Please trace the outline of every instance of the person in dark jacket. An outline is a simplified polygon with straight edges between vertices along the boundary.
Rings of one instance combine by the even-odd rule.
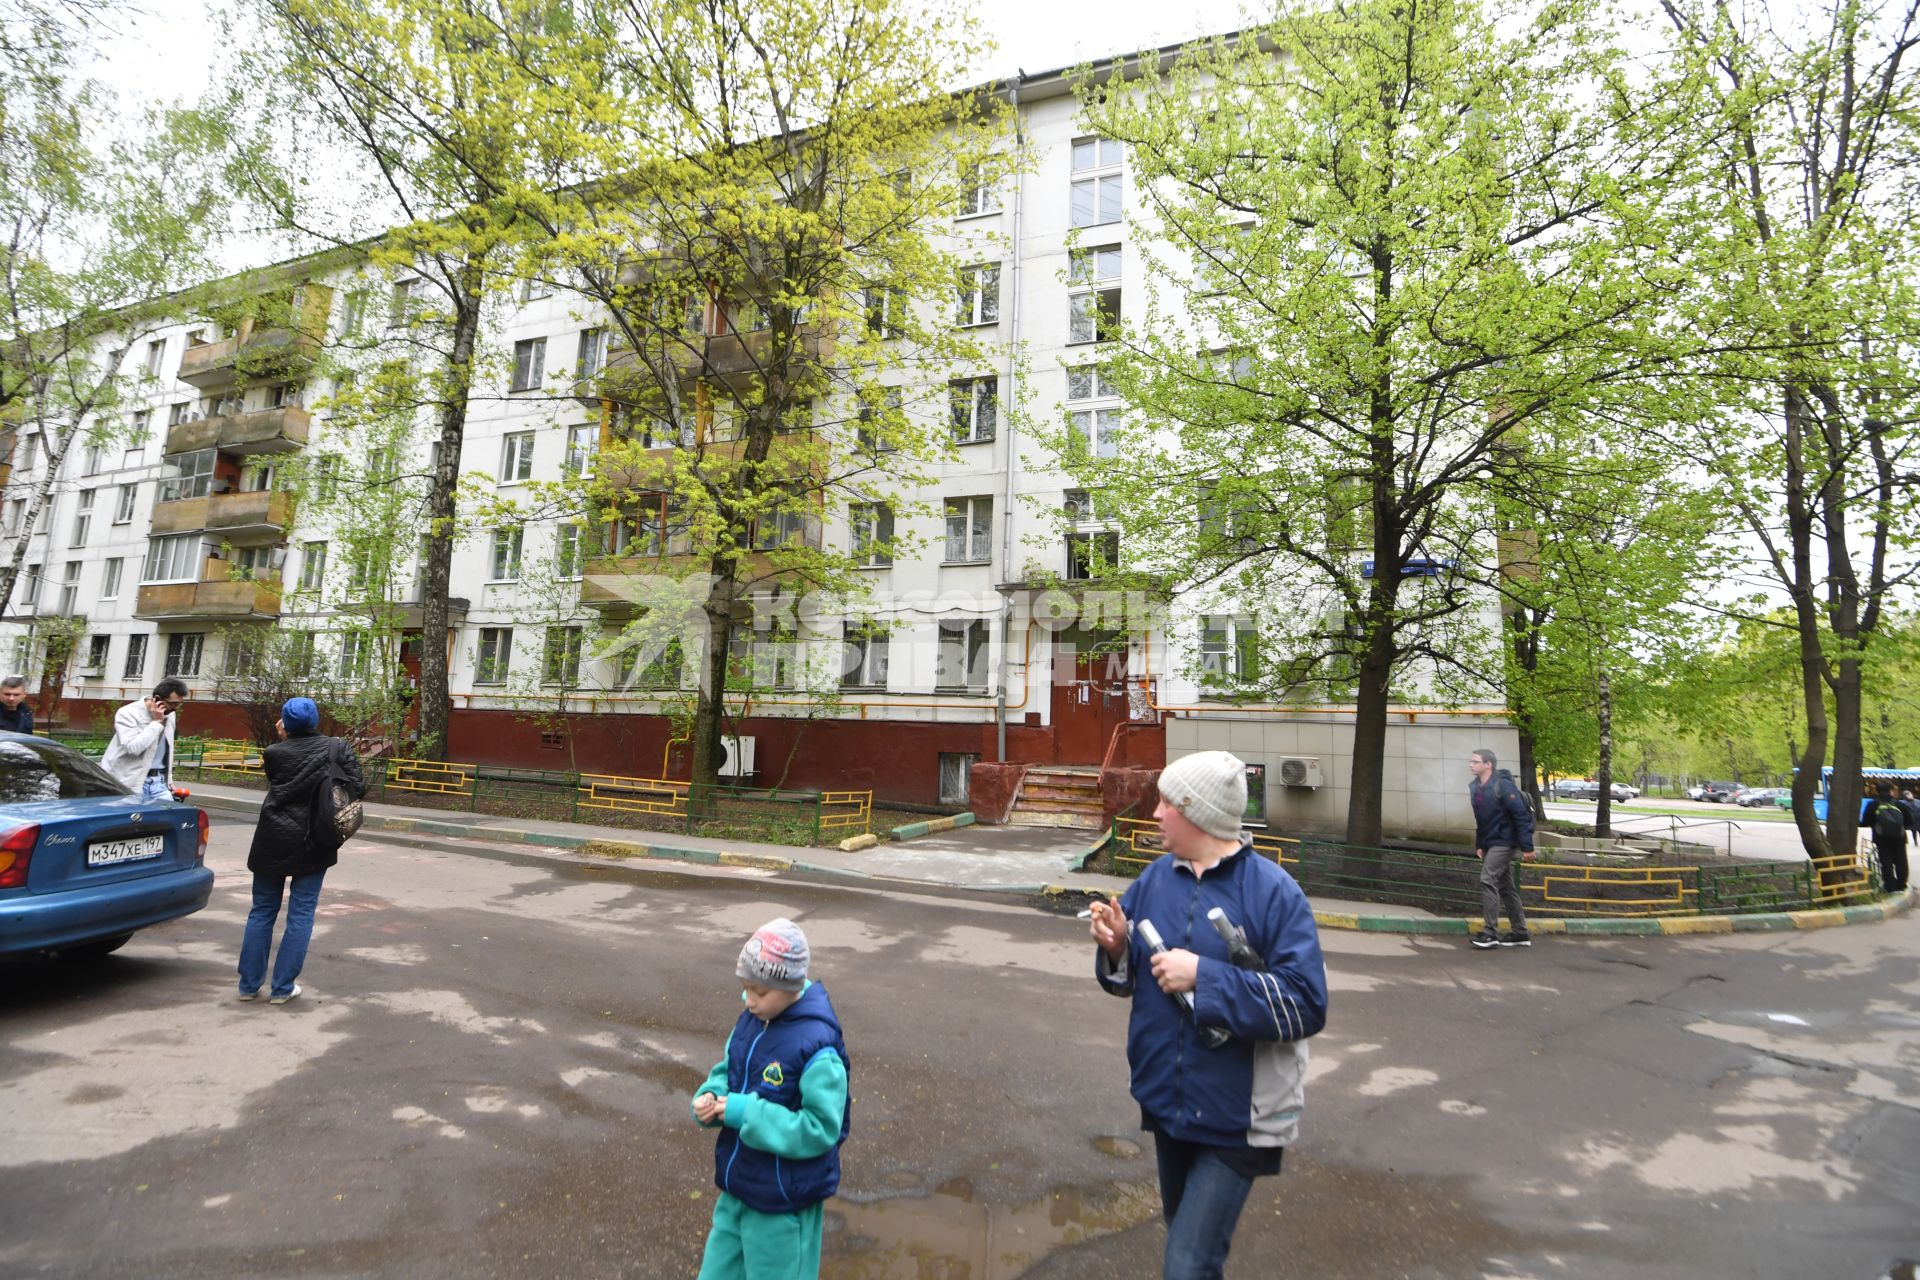
[[[0,680],[0,729],[25,734],[32,734],[34,730],[34,719],[32,707],[26,701],[27,693],[24,678],[18,675],[10,675]]]
[[[1475,854],[1482,861],[1481,878],[1484,929],[1470,939],[1475,948],[1527,947],[1532,944],[1512,870],[1516,852],[1523,860],[1534,857],[1534,813],[1508,770],[1496,769],[1497,758],[1490,749],[1472,751],[1469,762],[1473,777],[1469,792],[1476,823]],[[1504,935],[1497,930],[1503,904],[1512,928]]]
[[[239,958],[239,1000],[255,1000],[264,981],[273,930],[285,888],[291,882],[286,925],[273,968],[270,1004],[284,1004],[300,995],[299,977],[310,940],[318,897],[327,870],[337,862],[337,849],[313,846],[309,838],[312,804],[321,780],[329,775],[329,764],[337,764],[358,798],[366,790],[357,757],[344,741],[319,734],[319,709],[311,698],[297,697],[285,703],[276,728],[283,740],[267,748],[263,763],[269,790],[262,804],[247,865],[254,875],[251,905]]]
[[[698,1280],[813,1280],[818,1276],[824,1232],[824,1201],[836,1192],[840,1178],[840,1151],[850,1129],[848,1056],[841,1027],[824,987],[809,979],[810,951],[804,932],[783,916],[766,923],[748,939],[736,963],[744,1003],[722,1057],[693,1096],[692,1113],[699,1125],[718,1130],[715,1152],[716,1201]]]
[[[1901,803],[1891,782],[1881,782],[1878,788],[1878,799],[1870,802],[1864,818],[1879,860],[1883,890],[1892,893],[1904,891],[1907,885],[1909,865],[1906,850],[1908,830],[1913,820],[1911,812]]]
[[[1162,1280],[1215,1280],[1222,1275],[1235,1229],[1256,1178],[1280,1173],[1284,1149],[1300,1134],[1309,1038],[1324,1029],[1328,1006],[1327,977],[1312,909],[1301,889],[1280,865],[1256,852],[1242,826],[1247,804],[1246,765],[1228,752],[1205,750],[1176,759],[1159,775],[1156,815],[1166,853],[1148,866],[1118,902],[1097,901],[1090,907],[1096,981],[1110,994],[1131,998],[1127,1043],[1131,1094],[1140,1106],[1142,1127],[1153,1135],[1166,1232]],[[1244,941],[1231,946],[1209,916],[1216,908]]]

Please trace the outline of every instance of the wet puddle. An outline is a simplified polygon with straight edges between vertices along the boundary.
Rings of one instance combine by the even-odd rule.
[[[882,1199],[864,1203],[836,1199],[827,1205],[827,1238],[821,1280],[1014,1280],[1052,1252],[1141,1224],[1159,1213],[1158,1187],[1151,1181],[1059,1188],[1036,1200],[1012,1206],[980,1203],[970,1183],[958,1178],[921,1197]]]

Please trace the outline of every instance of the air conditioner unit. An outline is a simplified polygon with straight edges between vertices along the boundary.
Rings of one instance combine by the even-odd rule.
[[[1306,757],[1283,757],[1278,762],[1278,779],[1282,785],[1292,787],[1319,787],[1325,784],[1319,758]]]
[[[755,773],[755,756],[756,738],[749,736],[723,737],[724,759],[719,770],[719,777],[742,777]]]

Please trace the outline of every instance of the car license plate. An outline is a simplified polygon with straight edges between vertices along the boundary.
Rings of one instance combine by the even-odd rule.
[[[87,864],[93,867],[105,866],[157,857],[163,853],[165,837],[161,834],[133,839],[99,842],[88,845]]]

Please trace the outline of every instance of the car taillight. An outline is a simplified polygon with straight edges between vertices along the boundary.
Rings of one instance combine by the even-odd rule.
[[[8,834],[0,843],[0,888],[16,888],[25,886],[32,853],[37,843],[40,828],[38,824],[29,824]]]
[[[198,813],[198,842],[196,854],[196,862],[203,862],[209,842],[210,824],[209,814],[202,808]]]

